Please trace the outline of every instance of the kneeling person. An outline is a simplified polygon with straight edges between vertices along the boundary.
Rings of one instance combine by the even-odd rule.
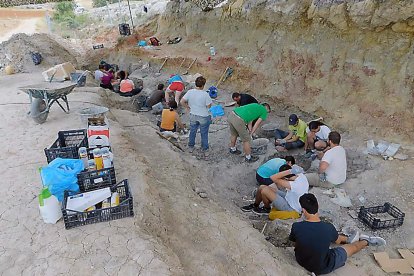
[[[274,158],[268,161],[259,167],[256,172],[256,179],[258,184],[263,185],[270,185],[274,183],[270,177],[273,175],[278,173],[281,166],[287,164],[291,166],[295,165],[295,160],[293,156],[285,156],[287,157],[279,158]]]
[[[302,174],[298,168],[293,168],[286,164],[281,166],[279,172],[271,177],[272,181],[276,184],[277,187],[273,186],[261,185],[258,189],[254,203],[240,208],[245,212],[252,211],[257,214],[269,214],[272,206],[279,211],[295,211],[301,214],[301,208],[299,202],[299,197],[308,192],[309,185],[306,177]],[[258,207],[262,201],[265,207]]]

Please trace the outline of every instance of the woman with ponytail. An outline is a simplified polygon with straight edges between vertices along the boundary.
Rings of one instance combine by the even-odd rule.
[[[178,114],[176,111],[177,107],[177,102],[173,101],[169,103],[169,108],[167,108],[163,109],[161,117],[160,131],[162,132],[165,131],[169,131],[176,132],[176,128],[177,124],[180,129],[184,129],[184,127]]]

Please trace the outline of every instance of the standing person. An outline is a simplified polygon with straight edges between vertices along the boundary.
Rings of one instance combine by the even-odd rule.
[[[104,76],[104,65],[102,64],[100,64],[98,68],[94,73],[94,76],[95,80],[99,81],[100,82],[102,77]]]
[[[303,120],[299,119],[296,114],[291,114],[289,117],[289,132],[278,129],[275,130],[275,141],[276,149],[283,152],[292,149],[303,147],[305,143],[307,136],[306,131],[307,125]]]
[[[258,128],[262,122],[266,120],[270,111],[270,106],[267,104],[263,104],[253,103],[247,105],[235,108],[228,116],[228,121],[230,129],[231,134],[230,145],[230,154],[241,154],[241,151],[236,148],[237,137],[241,137],[240,138],[243,144],[243,149],[245,156],[245,161],[250,162],[256,162],[259,158],[256,156],[251,156],[251,144],[252,136]],[[257,120],[256,121],[253,126],[253,121]]]
[[[270,177],[275,174],[278,173],[281,166],[287,164],[291,166],[295,165],[295,160],[293,156],[285,156],[287,157],[279,158],[275,158],[271,159],[265,163],[260,166],[259,167],[256,172],[256,179],[258,184],[263,185],[270,185],[274,183]]]
[[[325,125],[321,122],[317,121],[311,121],[308,126],[306,130],[307,134],[307,138],[305,142],[305,146],[304,146],[306,153],[312,153],[313,150],[324,151],[328,146],[328,136],[331,131],[330,128]]]
[[[304,215],[304,221],[293,223],[289,239],[295,243],[295,258],[300,265],[309,271],[318,275],[329,273],[345,265],[347,258],[360,251],[367,246],[377,246],[386,245],[386,241],[380,237],[371,237],[367,235],[360,234],[357,231],[349,237],[343,235],[339,235],[333,224],[326,222],[322,222],[319,216],[318,211],[319,206],[316,197],[312,194],[308,193],[303,195],[298,199]],[[340,246],[330,249],[330,243],[334,243]]]
[[[130,97],[136,95],[140,93],[142,89],[136,88],[135,87],[134,83],[132,80],[128,79],[127,75],[125,71],[121,71],[119,72],[120,82],[120,86],[119,93],[121,96]]]
[[[207,79],[201,76],[195,80],[196,89],[190,89],[184,96],[181,101],[181,104],[190,111],[190,128],[189,141],[188,145],[190,154],[194,151],[195,141],[196,135],[198,128],[200,128],[201,136],[201,147],[205,157],[209,156],[208,155],[209,144],[208,143],[208,135],[209,127],[211,123],[211,117],[209,114],[209,109],[212,105],[212,101],[208,94],[204,91],[204,87]]]
[[[315,187],[319,187],[330,188],[342,184],[346,181],[347,165],[346,154],[345,150],[340,144],[341,137],[339,133],[335,131],[331,131],[328,136],[328,144],[330,149],[324,153],[322,152],[320,153],[321,161],[319,165],[319,173],[311,173],[306,175],[311,186]]]
[[[286,164],[280,167],[279,172],[271,177],[272,180],[276,185],[271,186],[261,185],[256,193],[255,202],[252,204],[242,207],[242,211],[247,212],[252,211],[257,214],[269,214],[272,206],[279,211],[295,211],[301,214],[301,208],[299,202],[299,197],[308,192],[309,186],[308,182],[306,178],[299,168],[293,168]],[[263,202],[264,206],[259,208],[260,202]]]
[[[152,108],[155,104],[162,102],[162,101],[164,98],[165,93],[164,90],[164,84],[160,83],[162,84],[158,84],[157,90],[154,90],[146,101],[146,107]],[[176,103],[177,105],[177,102]]]
[[[168,81],[169,86],[167,88],[165,92],[165,99],[166,103],[169,103],[170,94],[173,93],[175,94],[175,101],[178,103],[180,103],[180,99],[181,95],[185,88],[183,81],[180,75],[176,74],[177,75],[171,75],[169,80]]]
[[[232,99],[239,105],[237,106],[242,106],[253,103],[258,103],[258,101],[252,96],[248,94],[244,93],[238,93],[236,92],[232,94]]]
[[[182,123],[179,115],[176,111],[177,107],[177,103],[175,101],[171,101],[173,102],[170,102],[170,107],[167,109],[163,109],[161,117],[160,131],[162,132],[165,131],[169,131],[176,132],[177,128],[177,124],[180,129],[184,129],[184,125]]]

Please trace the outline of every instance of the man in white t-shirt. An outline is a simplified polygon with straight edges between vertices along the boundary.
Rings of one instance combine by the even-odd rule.
[[[242,211],[247,212],[252,211],[257,214],[269,214],[272,206],[279,211],[294,211],[301,213],[302,209],[299,200],[300,196],[308,192],[309,186],[308,180],[301,170],[286,164],[280,167],[279,173],[275,174],[270,177],[276,185],[276,187],[272,185],[269,186],[265,185],[260,186],[256,194],[255,202],[249,205],[242,207]],[[264,206],[259,208],[260,202],[263,202]]]
[[[346,158],[346,154],[345,150],[340,144],[341,137],[339,133],[335,131],[331,131],[328,137],[328,142],[330,149],[325,152],[322,157],[319,167],[319,174],[314,173],[306,174],[306,176],[308,179],[310,186],[316,186],[321,187],[330,188],[337,185],[343,184],[346,180],[347,163]]]
[[[209,126],[211,123],[211,117],[209,114],[209,109],[212,105],[212,101],[208,93],[203,90],[207,79],[201,76],[195,80],[196,89],[192,89],[187,92],[181,100],[181,104],[190,111],[190,129],[189,140],[188,144],[190,153],[194,152],[195,141],[196,135],[198,128],[200,128],[201,138],[201,147],[205,157],[207,157],[209,145],[208,144],[208,136]]]
[[[99,69],[94,72],[94,76],[95,80],[99,81],[100,82],[102,77],[104,76],[104,72],[103,74],[104,69],[104,65],[101,65],[100,63],[99,68]]]

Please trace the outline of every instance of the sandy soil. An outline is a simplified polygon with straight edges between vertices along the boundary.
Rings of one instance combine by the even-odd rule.
[[[31,34],[41,32],[46,32],[47,29],[44,23],[45,20],[46,10],[28,10],[24,9],[2,8],[0,11],[0,42],[6,41],[14,34],[18,33],[22,33]]]

